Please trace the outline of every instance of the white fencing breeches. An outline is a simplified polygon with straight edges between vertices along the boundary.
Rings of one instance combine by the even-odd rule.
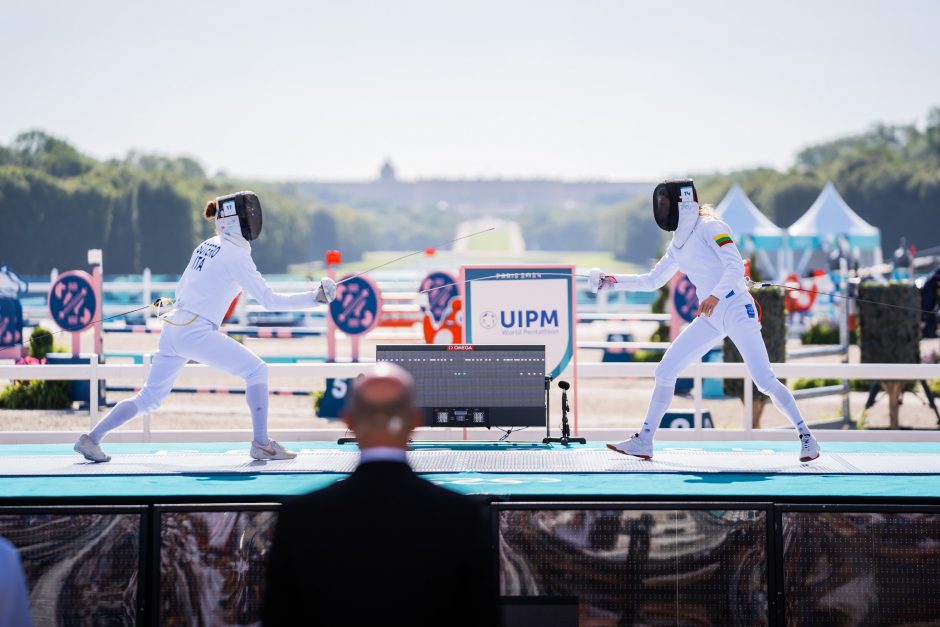
[[[107,433],[134,417],[137,413],[156,410],[170,391],[183,366],[191,360],[243,378],[247,386],[263,385],[266,393],[268,377],[268,369],[264,361],[244,346],[221,332],[210,321],[197,316],[192,322],[181,327],[166,323],[162,331],[157,352],[153,356],[152,365],[148,378],[140,392],[133,397],[118,404],[92,431],[92,439],[97,442]],[[180,324],[192,319],[194,315],[183,310],[171,313],[171,321]]]
[[[789,418],[801,433],[808,432],[791,392],[774,375],[762,336],[756,307],[750,294],[739,294],[719,303],[711,317],[699,316],[674,340],[655,371],[656,386],[644,429],[651,437],[668,407],[668,400],[663,407],[663,394],[666,389],[671,398],[679,373],[690,364],[699,360],[727,334],[740,353],[751,377],[759,390],[769,396],[776,407]]]
[[[262,383],[267,384],[268,376],[267,367],[263,360],[237,341],[218,331],[212,323],[198,316],[192,323],[184,326],[165,325],[161,334],[158,350],[153,356],[152,367],[146,383],[134,399],[140,411],[154,411],[169,393],[180,371],[187,362],[191,360],[243,378],[248,386]],[[193,314],[184,311],[174,312],[173,321],[192,319]]]

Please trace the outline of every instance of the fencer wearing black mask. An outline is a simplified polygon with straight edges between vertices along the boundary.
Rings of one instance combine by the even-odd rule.
[[[697,361],[723,337],[728,336],[739,350],[757,387],[771,398],[774,404],[796,426],[800,441],[800,461],[809,461],[819,456],[819,446],[800,413],[792,393],[774,376],[762,337],[758,309],[745,281],[743,260],[733,241],[730,228],[716,216],[708,205],[699,207],[697,190],[692,179],[666,180],[655,187],[652,198],[653,218],[659,227],[674,234],[665,254],[649,273],[637,275],[612,275],[593,268],[589,276],[590,287],[596,292],[603,289],[653,291],[667,283],[676,272],[684,272],[695,287],[699,302],[698,317],[672,342],[655,371],[656,381],[642,429],[624,442],[607,444],[609,448],[618,452],[645,458],[652,457],[654,435],[671,401],[679,373],[692,362]]]

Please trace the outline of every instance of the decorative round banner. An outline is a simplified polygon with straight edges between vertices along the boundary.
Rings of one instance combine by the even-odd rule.
[[[681,274],[677,280],[673,293],[673,303],[674,311],[686,322],[691,323],[695,318],[699,304],[695,288],[693,284],[685,274]]]
[[[431,272],[421,281],[419,289],[427,299],[426,304],[422,304],[422,309],[426,314],[430,313],[433,322],[440,323],[446,316],[450,302],[453,298],[458,297],[460,292],[456,278],[446,272]],[[432,290],[425,293],[425,290]]]
[[[84,329],[95,320],[99,309],[99,304],[95,293],[93,279],[89,274],[83,271],[71,271],[60,274],[49,291],[49,311],[54,322],[64,331],[76,332]]]
[[[22,307],[18,299],[12,298],[0,297],[0,348],[6,348],[18,346],[22,343],[22,338],[23,318]]]
[[[338,282],[335,300],[330,303],[329,310],[330,316],[338,329],[348,335],[360,335],[370,331],[379,323],[383,302],[380,290],[374,281],[364,276],[348,275]]]

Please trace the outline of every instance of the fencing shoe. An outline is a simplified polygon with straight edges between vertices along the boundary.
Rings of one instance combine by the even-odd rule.
[[[250,455],[253,459],[260,460],[279,460],[292,459],[296,457],[297,453],[288,450],[274,440],[269,440],[268,444],[263,446],[252,440]]]
[[[83,455],[85,459],[94,462],[107,462],[111,460],[111,457],[104,453],[99,444],[94,443],[87,434],[83,434],[74,445],[73,450]]]
[[[645,459],[651,459],[653,454],[653,445],[652,441],[648,441],[636,433],[630,439],[616,444],[608,443],[606,448],[624,454],[631,455]]]
[[[800,435],[801,446],[800,455],[800,462],[806,462],[811,461],[819,457],[820,453],[820,449],[817,440],[810,434]]]

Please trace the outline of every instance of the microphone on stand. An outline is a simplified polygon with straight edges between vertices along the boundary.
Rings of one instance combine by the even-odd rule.
[[[568,403],[567,390],[570,389],[570,384],[566,381],[559,379],[558,386],[562,391],[562,407],[562,431],[561,444],[566,445],[570,437],[570,430],[568,420],[568,412],[570,411],[570,407]]]
[[[542,441],[545,443],[558,442],[565,446],[572,442],[586,444],[586,439],[582,437],[576,437],[572,438],[568,418],[568,414],[571,410],[570,406],[568,402],[567,392],[571,387],[570,383],[563,380],[558,380],[558,386],[562,391],[562,415],[561,438],[555,438],[547,437]],[[546,391],[550,383],[550,378],[546,377]]]

